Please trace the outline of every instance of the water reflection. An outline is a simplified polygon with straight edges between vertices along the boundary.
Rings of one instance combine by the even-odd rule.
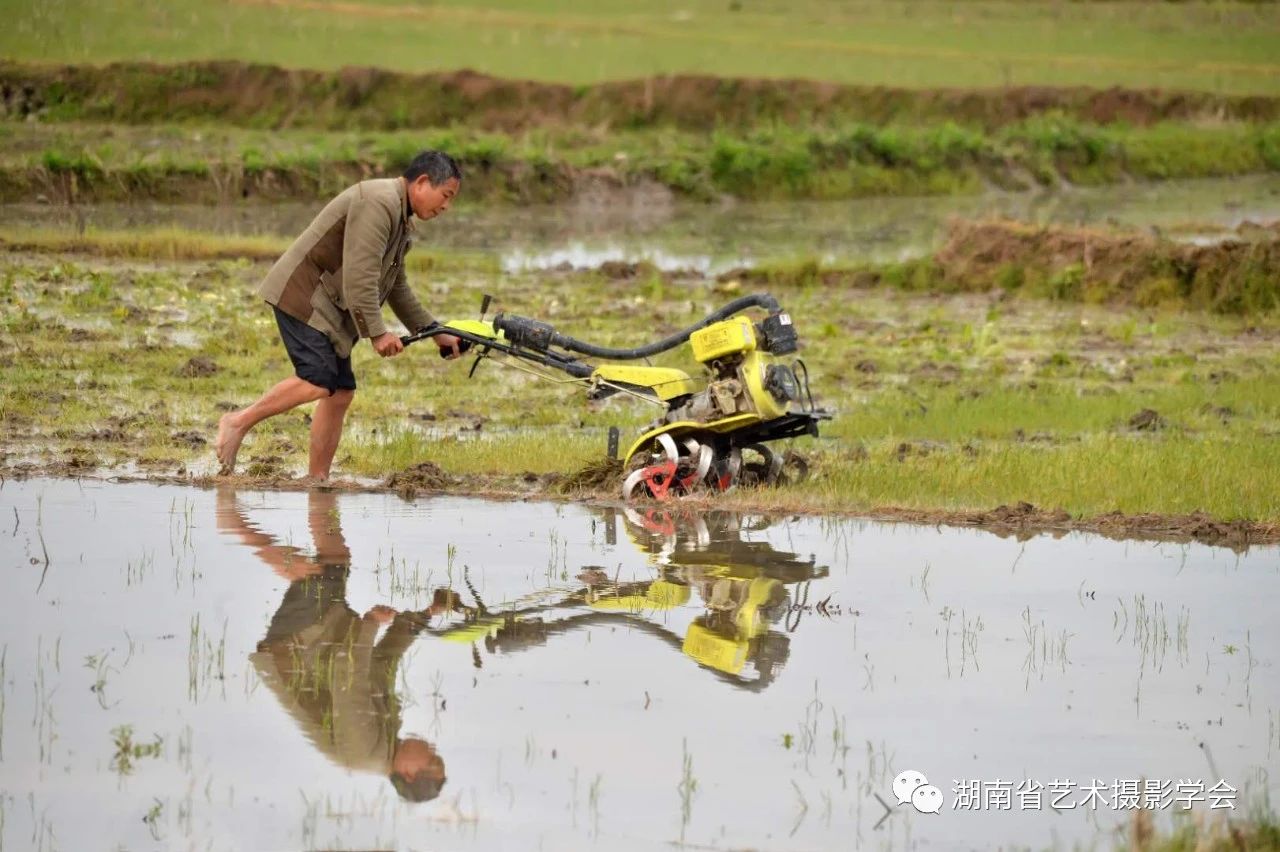
[[[416,737],[400,737],[400,704],[394,686],[401,659],[432,618],[446,612],[454,601],[446,590],[440,590],[428,609],[420,613],[403,613],[386,606],[375,606],[361,616],[347,602],[347,580],[352,569],[351,554],[342,532],[335,493],[311,492],[308,501],[308,524],[315,555],[279,542],[256,527],[238,503],[233,490],[220,489],[217,498],[217,527],[247,545],[277,574],[290,584],[251,660],[259,676],[314,747],[341,768],[387,775],[396,791],[407,801],[420,802],[436,798],[446,781],[445,766],[434,745]]]
[[[281,542],[255,524],[230,487],[217,492],[217,528],[250,548],[288,586],[250,660],[258,676],[310,743],[338,767],[387,776],[403,800],[418,802],[437,798],[446,781],[445,763],[434,744],[401,733],[401,704],[394,685],[405,654],[423,636],[469,646],[475,668],[517,652],[547,647],[552,637],[597,626],[624,626],[675,650],[716,678],[738,688],[757,692],[772,683],[788,658],[792,632],[798,627],[810,581],[828,575],[815,559],[775,548],[762,534],[774,522],[723,511],[700,514],[677,510],[601,510],[607,543],[616,545],[619,527],[649,562],[654,576],[621,582],[602,566],[584,565],[569,586],[553,585],[511,604],[488,606],[466,570],[461,577],[465,593],[441,586],[432,589],[431,604],[421,611],[401,611],[379,603],[360,615],[348,602],[347,583],[355,567],[343,533],[336,494],[315,490],[308,495],[309,549]]]
[[[0,604],[0,847],[92,849],[106,836],[122,848],[649,848],[680,843],[701,848],[977,848],[1112,847],[1129,812],[1108,806],[1049,809],[973,810],[958,807],[954,779],[1067,780],[1079,801],[1091,779],[1203,779],[1207,791],[1220,778],[1239,790],[1232,824],[1276,794],[1280,579],[1276,547],[1239,554],[1202,546],[1122,542],[1078,534],[1018,542],[977,531],[831,519],[614,512],[580,505],[444,497],[408,502],[387,494],[236,493],[87,480],[7,480],[1,489],[0,561],[12,579]],[[904,767],[923,772],[949,799],[940,816],[880,805]],[[397,774],[438,794],[428,804],[406,805],[390,786],[398,758],[418,765]],[[1218,818],[1202,800],[1192,813],[1154,813],[1159,827]]]
[[[801,609],[791,591],[827,574],[827,567],[749,536],[767,530],[771,522],[725,511],[700,514],[662,509],[604,509],[600,516],[608,543],[616,545],[618,526],[648,559],[655,577],[620,583],[599,565],[583,565],[573,588],[551,588],[524,605],[488,607],[466,573],[462,576],[470,603],[448,587],[435,587],[428,609],[402,612],[381,603],[360,614],[348,603],[347,581],[354,569],[335,494],[317,490],[307,495],[307,526],[312,548],[283,543],[256,525],[229,486],[216,495],[218,530],[238,540],[289,585],[250,661],[258,676],[313,747],[341,768],[386,776],[404,801],[423,802],[438,797],[446,779],[444,760],[432,742],[401,734],[401,703],[395,687],[405,652],[423,635],[470,646],[476,669],[485,666],[485,659],[548,646],[548,638],[591,627],[625,625],[679,652],[721,681],[752,691],[764,690],[785,664]],[[692,620],[670,617],[675,610],[695,610]]]
[[[1064,189],[1058,192],[990,193],[979,196],[857,199],[844,201],[738,202],[713,205],[683,201],[630,203],[587,198],[543,207],[489,205],[461,207],[432,226],[431,250],[473,253],[496,257],[507,272],[561,266],[594,267],[607,261],[647,261],[665,269],[693,269],[710,273],[767,259],[803,255],[834,261],[893,261],[927,252],[944,238],[948,219],[1001,216],[1039,223],[1100,224],[1164,228],[1191,224],[1208,229],[1231,228],[1246,220],[1269,221],[1280,215],[1280,176],[1253,175],[1240,178],[1187,180]],[[314,202],[208,206],[142,203],[82,205],[14,204],[0,206],[0,227],[36,227],[67,230],[163,227],[231,235],[294,237],[316,214]]]
[[[577,576],[578,587],[549,594],[532,603],[492,613],[479,599],[469,621],[440,631],[440,637],[450,641],[480,643],[490,655],[506,654],[546,645],[550,637],[590,627],[624,625],[679,651],[711,674],[735,686],[758,691],[770,685],[789,656],[790,634],[798,625],[802,607],[793,604],[792,588],[799,587],[807,597],[807,582],[827,575],[827,568],[794,553],[778,550],[765,540],[753,541],[743,537],[769,528],[770,521],[748,519],[731,512],[696,513],[658,509],[644,511],[604,509],[601,515],[609,545],[616,543],[619,518],[634,545],[647,555],[657,575],[648,579],[619,582],[602,566],[585,565]],[[476,647],[475,666],[485,665]],[[691,620],[678,614],[696,612]]]
[[[756,518],[722,510],[701,514],[663,509],[624,510],[626,534],[662,573],[697,590],[706,611],[688,627],[681,651],[704,666],[739,677],[748,661],[759,675],[755,681],[738,681],[742,685],[768,686],[790,651],[788,634],[796,629],[808,599],[809,581],[827,576],[828,567],[815,565],[815,557],[778,550],[765,539],[752,540],[749,535],[766,531],[776,520]]]

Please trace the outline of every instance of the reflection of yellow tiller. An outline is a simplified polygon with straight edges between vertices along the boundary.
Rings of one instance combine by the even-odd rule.
[[[740,687],[756,690],[766,688],[788,656],[789,637],[771,628],[787,608],[788,586],[824,576],[827,569],[794,554],[777,551],[766,540],[750,540],[745,536],[768,527],[767,521],[746,519],[732,512],[691,513],[628,508],[622,512],[607,510],[605,520],[606,540],[617,542],[616,520],[623,517],[628,535],[642,552],[646,552],[660,575],[654,579],[628,582],[597,582],[571,592],[541,593],[512,610],[491,614],[477,598],[476,607],[465,607],[468,621],[432,632],[449,641],[471,644],[480,666],[479,643],[491,653],[509,653],[543,645],[553,636],[592,625],[626,623],[636,631],[652,635],[710,671]],[[689,605],[696,591],[701,609],[682,633],[671,626],[682,620],[668,614]],[[750,678],[748,666],[757,674]]]
[[[770,613],[776,616],[787,598],[787,583],[803,583],[826,574],[826,569],[816,566],[812,557],[806,559],[776,550],[765,540],[751,540],[746,534],[763,530],[769,522],[723,511],[699,512],[694,511],[628,507],[620,512],[606,510],[606,535],[615,537],[614,526],[618,516],[624,520],[626,534],[665,575],[697,589],[707,612],[697,617],[686,631],[681,651],[702,665],[738,677],[752,661],[763,685],[771,679],[773,669],[786,658],[787,637],[770,631]]]
[[[690,597],[690,586],[659,579],[648,583],[642,593],[617,594],[613,591],[602,591],[591,590],[586,595],[586,602],[591,609],[599,611],[636,613],[640,614],[676,608],[687,603]]]
[[[480,617],[474,621],[451,627],[437,635],[444,640],[461,644],[469,644],[496,635],[503,626],[505,619],[498,617]]]
[[[716,583],[739,587],[744,599],[733,611],[727,629],[717,629],[715,623],[720,613],[699,617],[688,628],[681,650],[688,656],[703,665],[734,675],[740,674],[751,654],[753,641],[768,632],[768,621],[761,612],[762,608],[776,603],[782,596],[782,583],[769,577],[745,580],[725,578]],[[734,598],[734,592],[725,592],[723,586],[717,592],[727,598]]]
[[[577,383],[586,387],[591,401],[621,394],[661,407],[664,413],[629,446],[622,458],[627,471],[622,496],[663,498],[702,488],[724,492],[738,483],[775,483],[807,476],[807,464],[793,453],[777,454],[766,445],[775,440],[818,434],[818,423],[832,414],[815,406],[804,362],[783,363],[782,358],[798,351],[798,337],[791,320],[772,296],[761,294],[739,298],[694,325],[647,346],[628,349],[603,348],[562,334],[545,322],[500,313],[490,322],[483,319],[490,297],[482,303],[481,320],[456,320],[401,338],[405,344],[447,332],[460,338],[462,351],[478,348],[472,374],[483,358],[501,355],[500,362],[558,383]],[[617,363],[596,366],[579,360],[579,355],[616,361],[635,361],[672,349],[687,342],[705,373],[701,381],[678,369]],[[754,307],[769,313],[757,324],[741,313]],[[555,376],[527,364],[559,370],[569,378]],[[616,433],[612,433],[610,450],[616,454]]]

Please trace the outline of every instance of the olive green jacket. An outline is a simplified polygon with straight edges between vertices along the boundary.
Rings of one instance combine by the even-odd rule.
[[[344,190],[323,209],[271,269],[257,291],[271,305],[326,334],[340,357],[348,357],[359,337],[376,338],[388,331],[381,315],[381,305],[388,301],[397,318],[412,332],[432,323],[433,319],[408,286],[404,270],[404,260],[414,228],[404,182],[401,178],[365,180]]]

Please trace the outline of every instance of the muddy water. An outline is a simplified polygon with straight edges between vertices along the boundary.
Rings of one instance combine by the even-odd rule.
[[[189,848],[650,848],[679,840],[698,848],[933,848],[1109,844],[1126,815],[1111,808],[1113,782],[1229,783],[1238,809],[1275,790],[1279,761],[1280,552],[1115,542],[1087,536],[1011,541],[980,532],[813,519],[627,514],[578,506],[446,498],[407,503],[394,496],[212,492],[152,486],[32,479],[0,488],[0,560],[9,582],[0,603],[0,841],[4,848]],[[906,769],[922,773],[940,790],[941,813],[894,805],[893,778]],[[1059,805],[1078,803],[1098,781],[1109,787],[1096,807],[1048,810],[1052,782],[1075,784]],[[1041,808],[1015,793],[1004,811],[998,782],[1045,784]],[[962,808],[966,781],[996,792],[988,810]]]
[[[1035,222],[1098,223],[1165,227],[1192,224],[1233,227],[1244,220],[1265,221],[1280,219],[1280,176],[1255,176],[1246,178],[1138,184],[1035,194],[1001,194],[955,198],[883,198],[836,202],[740,203],[721,205],[655,202],[647,197],[606,203],[579,202],[555,206],[459,209],[429,226],[423,238],[431,247],[495,255],[507,270],[550,267],[565,264],[592,267],[609,260],[648,260],[664,268],[693,268],[709,272],[769,258],[815,255],[835,260],[893,260],[927,251],[942,239],[947,218],[999,215]],[[306,226],[317,207],[310,203],[216,207],[136,204],[65,207],[42,205],[0,206],[0,225],[36,225],[74,230],[82,227],[106,229],[167,226],[235,235],[271,234],[292,237]]]

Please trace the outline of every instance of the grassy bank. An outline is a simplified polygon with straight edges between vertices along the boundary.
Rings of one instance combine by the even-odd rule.
[[[305,68],[372,66],[411,72],[471,68],[499,76],[580,84],[672,73],[693,73],[729,77],[823,78],[835,82],[913,87],[1068,85],[1150,87],[1277,95],[1280,91],[1276,59],[1280,26],[1271,4],[1219,2],[1073,3],[1039,0],[954,2],[950,0],[864,0],[838,4],[809,0],[781,5],[749,1],[701,0],[641,5],[612,0],[572,8],[544,0],[502,0],[485,4],[454,0],[424,5],[395,0],[245,0],[217,3],[177,0],[159,6],[140,0],[19,0],[6,8],[6,26],[0,29],[0,56],[54,63],[149,59],[164,62],[210,59],[235,59]]]
[[[559,129],[500,135],[464,129],[387,132],[264,131],[168,125],[149,127],[89,124],[0,123],[0,200],[170,200],[220,202],[246,198],[322,198],[364,177],[398,173],[423,146],[450,150],[462,160],[467,176],[465,199],[486,202],[558,201],[592,189],[658,185],[681,196],[708,200],[724,195],[747,199],[834,199],[870,196],[973,193],[992,186],[1013,189],[1055,185],[1239,175],[1280,170],[1280,123],[1160,124],[1148,127],[1090,125],[1062,116],[1037,116],[990,132],[953,123],[930,126],[849,125],[801,130],[781,125],[741,132],[694,133],[672,130]]]
[[[731,501],[757,507],[866,511],[884,507],[932,512],[982,511],[1023,502],[1083,519],[1111,512],[1176,514],[1203,511],[1211,518],[1280,523],[1280,446],[1276,433],[1280,394],[1271,378],[1280,367],[1280,321],[1274,313],[1241,319],[1160,308],[1117,307],[1013,298],[1005,292],[926,294],[837,280],[822,286],[773,287],[798,324],[817,394],[840,412],[819,441],[797,440],[818,474],[802,486],[736,495]],[[145,474],[201,473],[212,469],[211,428],[224,408],[245,403],[289,370],[268,313],[251,293],[267,261],[112,260],[6,251],[0,258],[0,362],[8,378],[0,392],[3,467],[10,470],[136,469]],[[454,489],[547,492],[557,477],[601,456],[608,424],[638,430],[654,413],[637,403],[592,410],[573,389],[543,384],[490,363],[468,382],[464,368],[413,348],[401,359],[381,361],[362,345],[355,355],[361,391],[339,459],[339,472],[379,478],[430,459],[456,479]],[[686,324],[741,291],[742,283],[641,274],[621,281],[590,272],[497,276],[484,262],[421,256],[411,268],[412,281],[441,316],[472,315],[481,292],[496,292],[504,309],[549,320],[572,334],[609,345],[633,345]],[[307,423],[300,412],[268,424],[247,443],[242,465],[255,475],[280,476],[304,467]],[[695,368],[677,351],[659,361]]]
[[[52,66],[0,61],[0,115],[54,122],[79,121],[128,124],[190,123],[251,128],[335,130],[358,127],[370,132],[457,125],[509,133],[541,128],[585,127],[621,130],[664,127],[689,131],[740,130],[776,124],[832,127],[854,123],[916,125],[954,122],[991,131],[1039,115],[1061,115],[1082,123],[1146,126],[1162,122],[1273,122],[1280,118],[1280,94],[1232,95],[1211,91],[1008,85],[977,89],[858,86],[800,79],[782,80],[702,76],[665,76],[577,85],[492,77],[470,71],[406,74],[375,68],[345,68],[339,71],[302,70],[234,62]]]
[[[938,294],[964,292],[1009,294],[1064,302],[1129,305],[1139,308],[1193,309],[1245,316],[1273,313],[1280,308],[1280,230],[1275,226],[1245,225],[1232,234],[1223,233],[1208,244],[1181,242],[1144,232],[1029,225],[1005,221],[953,222],[946,243],[930,257],[882,266],[834,265],[808,260],[768,264],[724,273],[720,278],[758,288],[800,288],[832,290],[886,286],[905,291]]]

